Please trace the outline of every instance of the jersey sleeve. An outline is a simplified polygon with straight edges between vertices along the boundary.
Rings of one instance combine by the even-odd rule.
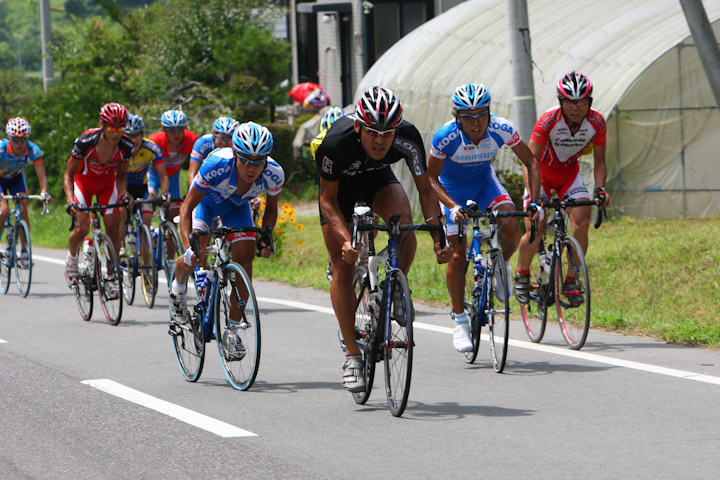
[[[268,196],[276,196],[280,194],[285,180],[285,176],[283,168],[276,162],[269,157],[268,158],[268,163],[264,172],[263,175],[266,181],[266,188]]]
[[[143,147],[152,152],[153,156],[152,164],[153,166],[160,165],[164,164],[164,161],[161,149],[158,145],[151,141],[146,139],[143,143]]]
[[[39,163],[43,162],[43,153],[41,149],[35,144],[31,142],[28,142],[28,146],[29,156],[30,160],[34,163]]]
[[[394,142],[393,148],[397,149],[405,159],[406,163],[414,176],[419,176],[425,174],[427,170],[427,164],[424,144],[421,136],[416,127],[408,122],[403,121],[400,126]]]
[[[588,120],[595,130],[596,132],[593,141],[593,146],[602,146],[606,145],[607,141],[607,135],[606,124],[604,118],[600,113],[595,110],[591,110],[588,116]]]
[[[208,143],[205,136],[199,138],[195,141],[193,145],[192,150],[190,157],[190,162],[202,163],[205,157],[206,157],[210,150],[208,150]]]

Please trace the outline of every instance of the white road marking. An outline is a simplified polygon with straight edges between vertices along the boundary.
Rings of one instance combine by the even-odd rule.
[[[571,350],[563,348],[510,339],[510,346],[522,348],[599,363],[649,372],[668,376],[720,385],[720,377],[713,376],[637,362],[610,357],[591,353]],[[334,315],[333,309],[301,302],[263,297],[258,297],[258,301],[284,305],[305,310],[310,310]],[[423,323],[415,321],[414,328],[448,334],[454,333],[452,328]],[[487,335],[482,334],[483,340],[488,341]]]
[[[177,405],[171,403],[143,393],[107,379],[84,380],[82,383],[110,394],[164,414],[222,437],[248,437],[257,436],[256,434]]]
[[[35,254],[32,254],[33,260],[37,260],[58,265],[65,266],[65,261],[63,260],[53,258]],[[167,280],[159,274],[158,277],[158,282],[162,283],[167,284]]]
[[[5,343],[6,343],[8,342],[2,339],[0,339],[0,344]]]

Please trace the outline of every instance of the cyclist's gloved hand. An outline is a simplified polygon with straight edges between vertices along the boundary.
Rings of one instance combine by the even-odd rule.
[[[539,213],[538,214],[537,222],[542,222],[544,218],[544,210],[543,208],[539,206],[539,202],[537,201],[531,201],[531,202],[528,206],[528,212],[529,210],[534,218],[535,212]]]
[[[120,197],[120,203],[129,204],[131,203],[133,199],[130,195],[126,193]]]
[[[43,201],[49,200],[51,197],[51,195],[47,192],[42,192],[40,196],[42,197]]]
[[[452,223],[459,223],[458,220],[460,220],[460,222],[464,221],[467,213],[463,207],[457,205],[450,210],[449,218]]]
[[[78,205],[76,202],[70,202],[67,204],[66,211],[67,213],[72,216],[73,214],[74,216],[77,211]]]
[[[595,197],[596,203],[601,204],[599,205],[604,204],[604,205],[609,206],[610,202],[609,197],[610,199],[609,193],[603,188],[605,187],[597,187],[595,190]]]
[[[171,196],[169,192],[165,192],[160,195],[160,196],[164,203],[169,203],[171,199]]]
[[[266,258],[270,257],[274,254],[275,248],[272,235],[273,227],[272,225],[268,225],[263,228],[263,232],[260,236],[256,236],[256,246],[259,254]]]

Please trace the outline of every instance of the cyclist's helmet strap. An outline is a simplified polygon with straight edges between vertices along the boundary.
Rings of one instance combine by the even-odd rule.
[[[144,120],[139,115],[129,114],[128,122],[125,128],[125,133],[130,135],[135,133],[144,131],[146,127]]]
[[[232,135],[239,125],[239,122],[230,117],[221,116],[216,119],[213,125],[213,133],[220,133],[230,135]]]
[[[273,137],[270,131],[264,126],[252,122],[248,122],[239,125],[233,135],[233,149],[240,156],[269,154],[273,148]]]
[[[559,100],[579,100],[587,98],[592,100],[592,93],[593,87],[589,78],[582,73],[573,71],[563,76],[559,81],[557,85],[558,96]]]
[[[365,126],[381,130],[388,130],[397,127],[402,120],[402,107],[398,97],[390,90],[381,86],[374,86],[365,91],[360,97],[356,103],[355,114],[356,119]]]
[[[187,122],[187,118],[184,112],[177,110],[168,110],[163,113],[161,117],[161,125],[164,127],[172,128],[185,126]]]
[[[104,123],[115,127],[127,125],[129,115],[127,109],[123,105],[116,103],[108,103],[103,106],[100,111],[100,120]]]
[[[6,132],[9,137],[29,137],[31,129],[29,122],[25,119],[21,117],[16,117],[9,119],[6,125]]]
[[[489,107],[491,102],[491,97],[487,88],[483,84],[469,83],[459,87],[454,91],[452,99],[453,107],[454,111]]]

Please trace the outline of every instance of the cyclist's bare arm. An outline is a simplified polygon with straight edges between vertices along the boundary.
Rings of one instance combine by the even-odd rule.
[[[441,212],[437,195],[431,185],[430,180],[430,175],[426,172],[425,174],[413,176],[419,195],[422,211],[425,219],[431,219],[428,224],[436,224],[440,223],[440,217]],[[444,245],[440,245],[440,234],[436,231],[430,232],[433,239],[435,254],[439,263],[446,263],[450,260],[452,252],[451,247]]]
[[[352,242],[351,235],[341,212],[337,199],[339,188],[339,182],[335,181],[328,181],[321,177],[320,180],[321,187],[320,202],[320,207],[324,218],[333,235],[342,247],[342,256],[344,261],[351,264],[357,261],[358,251],[352,248]]]
[[[160,193],[165,193],[169,192],[169,179],[166,168],[165,164],[155,165],[155,169],[160,179]]]
[[[512,148],[514,153],[516,154],[523,164],[523,173],[527,172],[527,176],[526,185],[531,196],[530,199],[538,199],[540,194],[541,180],[540,168],[536,159],[540,152],[540,149],[536,152],[532,150],[530,146],[523,141],[522,141]],[[531,139],[531,143],[534,143]]]
[[[66,169],[63,178],[63,182],[64,190],[68,204],[73,202],[74,196],[74,177],[81,165],[81,161],[71,156],[67,160]]]
[[[200,202],[206,193],[201,191],[193,187],[191,187],[180,209],[180,226],[179,230],[184,250],[190,246],[189,237],[192,230],[192,213],[195,208]]]

